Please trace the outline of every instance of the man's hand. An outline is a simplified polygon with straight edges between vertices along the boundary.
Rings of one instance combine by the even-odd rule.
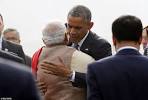
[[[45,73],[59,76],[68,78],[71,74],[72,72],[69,67],[66,66],[63,62],[61,58],[58,58],[60,62],[60,64],[56,64],[52,62],[44,61],[40,64],[41,68],[45,70],[44,71]]]
[[[44,95],[47,90],[47,88],[44,82],[38,82],[36,79],[36,82],[37,86],[41,93],[41,95]]]

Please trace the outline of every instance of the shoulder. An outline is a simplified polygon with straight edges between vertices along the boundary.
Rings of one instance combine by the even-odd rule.
[[[74,54],[73,52],[73,57],[76,58],[80,59],[82,61],[83,60],[87,62],[91,62],[95,61],[94,58],[93,58],[87,54],[77,50],[75,50]]]
[[[72,56],[71,63],[71,69],[76,71],[79,72],[86,73],[88,64],[94,62],[94,59],[90,56],[80,51],[76,50],[75,50]]]
[[[21,78],[25,79],[24,78],[24,77],[28,77],[32,76],[30,71],[25,65],[11,61],[1,58],[0,59],[0,64],[1,68],[0,66],[1,77],[0,75],[1,78],[3,74],[4,78],[5,76],[10,77],[17,79],[17,78],[21,80],[23,80]]]
[[[105,39],[99,36],[95,33],[90,31],[87,38],[88,40],[86,41],[90,41],[92,43],[97,44],[97,46],[102,45],[109,45],[110,47],[110,43]]]
[[[109,66],[107,65],[112,65],[115,59],[115,57],[113,56],[110,56],[103,58],[94,62],[89,64],[88,67],[88,68],[92,69],[91,68],[95,70],[98,69],[107,69],[105,68]]]
[[[1,86],[0,90],[0,94],[4,94],[7,97],[11,97],[15,100],[20,100],[20,96],[21,98],[21,100],[38,100],[40,99],[36,99],[39,97],[37,91],[35,84],[35,81],[32,74],[31,73],[28,68],[21,64],[20,64],[10,61],[3,59],[0,58],[0,86]],[[6,90],[7,88],[7,92]]]
[[[25,55],[25,59],[30,60],[31,60],[31,57],[27,55]]]

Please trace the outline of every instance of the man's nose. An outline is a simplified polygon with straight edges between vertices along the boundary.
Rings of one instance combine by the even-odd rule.
[[[71,32],[75,32],[76,30],[73,26],[71,29]]]
[[[71,28],[71,29],[70,33],[74,35],[75,34],[77,33],[75,28]]]

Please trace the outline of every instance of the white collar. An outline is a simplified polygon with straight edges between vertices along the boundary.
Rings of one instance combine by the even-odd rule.
[[[125,46],[120,48],[116,51],[118,52],[124,49],[134,49],[138,51],[138,49],[132,46]]]
[[[81,49],[80,48],[87,37],[89,33],[89,30],[87,33],[79,43],[78,41],[79,48],[77,49]],[[74,43],[71,45],[74,46]]]

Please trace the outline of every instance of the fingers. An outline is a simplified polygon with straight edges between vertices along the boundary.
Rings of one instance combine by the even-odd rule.
[[[45,68],[42,68],[44,73],[49,74],[56,75],[56,73],[52,71]]]
[[[56,64],[52,62],[44,61],[40,64],[47,66],[51,65],[55,66]]]
[[[62,62],[60,62],[60,64],[55,63],[53,62],[43,61],[40,65],[45,67],[49,67],[50,68],[51,67],[55,69],[59,68],[60,67],[65,67],[65,66],[62,60],[60,59]]]
[[[46,64],[40,64],[40,68],[48,71],[53,71],[57,69],[55,66]]]
[[[66,68],[66,64],[65,66],[63,61],[59,56],[58,58],[60,62],[60,64],[55,63],[51,62],[45,61],[40,64],[40,68],[44,70],[42,71],[47,74],[50,74],[60,76],[65,76],[63,77],[67,76],[67,72],[68,74],[70,69],[67,67]]]
[[[40,91],[43,96],[47,90],[47,88],[44,82],[40,82],[36,81],[37,82],[37,86]]]
[[[57,69],[52,65],[48,66],[47,64],[47,66],[44,64],[39,66],[41,67],[39,68],[43,69],[43,72],[47,74],[57,75]]]

